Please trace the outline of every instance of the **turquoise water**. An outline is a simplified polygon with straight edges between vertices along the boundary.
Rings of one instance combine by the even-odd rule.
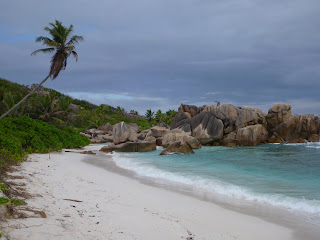
[[[231,148],[223,147],[203,147],[202,149],[196,150],[194,155],[183,155],[179,154],[160,156],[161,148],[155,151],[146,153],[115,154],[115,162],[119,167],[134,171],[136,175],[146,177],[165,180],[172,182],[187,184],[194,188],[235,198],[245,199],[251,201],[255,201],[288,209],[310,213],[320,216],[320,143],[310,143],[308,144],[289,144],[285,145],[275,144],[268,144],[251,147],[235,147]]]

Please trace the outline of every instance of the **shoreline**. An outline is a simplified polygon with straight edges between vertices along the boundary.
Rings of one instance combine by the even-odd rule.
[[[25,176],[25,179],[14,180],[26,183],[27,191],[36,196],[27,200],[30,207],[46,211],[47,218],[8,219],[4,222],[2,228],[4,232],[9,234],[12,240],[17,239],[126,239],[247,239],[303,239],[296,232],[289,228],[256,216],[249,215],[216,203],[184,194],[174,189],[168,189],[143,182],[123,172],[119,174],[119,169],[110,167],[110,161],[108,166],[93,166],[94,159],[99,160],[99,153],[95,156],[84,155],[62,152],[64,153],[38,154],[32,154],[29,160],[21,164],[18,171],[11,174]],[[101,145],[85,147],[86,150],[99,150]],[[64,199],[75,199],[83,202],[71,202]],[[312,236],[304,239],[313,239]]]
[[[128,177],[141,183],[142,184],[151,186],[163,189],[197,199],[201,201],[205,201],[219,206],[227,210],[250,216],[256,217],[264,220],[270,223],[279,225],[294,230],[293,239],[307,239],[318,240],[320,233],[320,222],[317,221],[317,224],[310,220],[310,214],[302,211],[298,211],[255,201],[228,196],[192,188],[190,185],[173,182],[166,180],[149,177],[141,176],[132,170],[126,169],[119,166],[115,163],[115,159],[108,161],[103,161],[95,159],[90,159],[88,158],[83,160],[85,162],[126,177]],[[112,154],[103,154],[111,159],[115,156]],[[121,153],[116,153],[121,158]]]

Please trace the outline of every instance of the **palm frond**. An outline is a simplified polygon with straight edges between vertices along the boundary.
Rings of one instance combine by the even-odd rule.
[[[84,38],[81,36],[79,36],[75,35],[71,37],[69,41],[66,45],[69,46],[79,43],[80,41],[84,41]]]
[[[46,48],[44,49],[39,49],[31,53],[31,55],[35,55],[40,52],[46,53],[50,53],[54,51],[56,49],[54,48]]]
[[[73,51],[71,52],[73,56],[76,60],[77,62],[78,60],[78,56],[77,52]]]
[[[65,29],[65,28],[62,24],[62,23],[56,20],[56,22],[54,23],[50,23],[48,24],[52,26],[52,28],[46,27],[43,29],[46,31],[52,36],[54,41],[59,43],[61,44],[65,42],[64,38],[63,37],[63,29]]]
[[[35,41],[38,42],[53,41],[51,39],[47,37],[40,36],[38,37],[37,37]]]
[[[66,31],[66,35],[65,33],[66,39],[69,37],[70,33],[72,33],[73,31],[73,26],[72,23]]]
[[[71,53],[75,48],[75,46],[67,46],[66,48],[65,46],[65,51]]]
[[[53,47],[59,47],[59,43],[58,43],[47,37],[46,37],[41,36],[36,38],[36,42],[42,42],[44,46],[45,45]]]

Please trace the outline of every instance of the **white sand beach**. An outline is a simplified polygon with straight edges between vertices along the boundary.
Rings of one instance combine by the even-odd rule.
[[[15,179],[14,182],[24,182],[29,193],[35,196],[27,200],[29,207],[45,211],[47,218],[9,219],[2,223],[2,230],[9,235],[11,240],[39,240],[101,239],[149,239],[171,239],[246,240],[280,240],[293,239],[293,231],[288,228],[251,216],[232,211],[210,202],[203,201],[196,198],[160,188],[144,184],[136,180],[93,165],[86,162],[95,157],[71,152],[63,152],[47,154],[32,154],[26,162],[22,163],[12,175],[24,176],[24,179]],[[101,146],[91,146],[84,148],[98,151]]]

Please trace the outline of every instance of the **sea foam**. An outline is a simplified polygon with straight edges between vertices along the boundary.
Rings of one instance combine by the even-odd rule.
[[[182,173],[174,173],[160,169],[154,166],[147,165],[148,161],[141,159],[138,160],[130,158],[128,154],[116,153],[113,156],[114,161],[118,167],[133,171],[138,176],[150,178],[157,180],[161,180],[187,185],[193,189],[203,190],[229,197],[262,203],[291,210],[300,211],[313,214],[320,217],[320,200],[310,200],[302,198],[295,198],[283,195],[284,194],[264,194],[255,192],[242,186],[238,186],[215,179],[208,179],[190,174]]]

